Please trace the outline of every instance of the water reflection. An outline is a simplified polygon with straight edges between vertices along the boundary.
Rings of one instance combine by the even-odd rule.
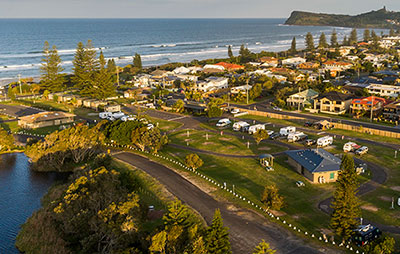
[[[30,169],[30,164],[27,157],[21,152],[16,154],[8,154],[0,155],[0,253],[18,253],[15,247],[15,238],[18,233],[20,225],[24,223],[31,214],[40,207],[40,200],[47,191],[50,186],[56,181],[65,180],[67,176],[66,174],[51,173],[35,172]]]

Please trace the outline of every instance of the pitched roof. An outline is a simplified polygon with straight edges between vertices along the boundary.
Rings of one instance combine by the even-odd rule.
[[[383,98],[378,97],[374,96],[371,96],[367,97],[359,99],[354,99],[352,100],[352,104],[370,105],[371,105],[373,102],[375,106],[377,104],[381,102],[383,103],[381,104],[385,104],[386,102],[387,101]]]
[[[348,100],[352,98],[352,95],[341,93],[336,91],[332,91],[327,93],[319,95],[318,98],[319,99],[327,98],[328,99],[331,101],[344,101]]]
[[[325,150],[321,148],[316,149],[296,150],[287,151],[286,154],[307,170],[312,173],[322,172],[339,171],[340,169],[341,160]]]
[[[235,70],[242,69],[245,67],[240,65],[223,62],[220,62],[215,65],[223,66],[226,69],[231,70]]]
[[[41,112],[36,114],[20,117],[19,120],[28,123],[34,123],[38,122],[54,120],[67,118],[71,117],[75,117],[75,115],[73,114],[63,112],[59,111],[56,111],[52,112]]]
[[[302,91],[298,93],[292,95],[289,97],[293,96],[304,97],[308,98],[309,96],[310,98],[318,95],[318,91],[317,93],[316,91],[312,89],[308,89],[303,91]]]

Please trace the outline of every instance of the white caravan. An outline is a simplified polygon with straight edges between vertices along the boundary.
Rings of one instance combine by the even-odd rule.
[[[317,146],[320,147],[325,147],[333,144],[333,137],[331,136],[324,136],[326,137],[322,137],[317,140]]]
[[[282,128],[281,127],[279,134],[282,136],[287,136],[292,133],[295,133],[296,131],[296,127],[290,126]]]
[[[248,132],[250,133],[248,134],[253,134],[257,132],[259,130],[265,130],[265,125],[263,124],[258,124],[256,125],[250,126]]]
[[[238,121],[240,122],[235,122],[233,125],[233,130],[236,131],[244,131],[249,128],[250,124],[246,122],[242,121]]]

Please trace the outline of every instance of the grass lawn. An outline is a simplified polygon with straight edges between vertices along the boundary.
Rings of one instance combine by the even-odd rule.
[[[6,122],[0,123],[0,126],[6,130],[8,131],[15,132],[23,131],[30,134],[46,135],[55,131],[60,130],[61,130],[61,125],[51,126],[45,127],[29,130],[23,129],[18,126],[18,122],[16,121],[12,121],[14,122]],[[70,124],[69,124],[65,126],[72,125]]]
[[[183,131],[176,132],[169,135],[171,142],[177,144],[186,146],[188,142],[190,146],[198,149],[205,150],[224,154],[245,155],[258,155],[264,153],[272,153],[281,152],[286,150],[285,148],[278,145],[269,144],[261,143],[257,145],[254,140],[248,141],[234,136],[226,135],[221,135],[213,132],[192,130],[181,130]],[[249,142],[249,148],[247,148],[247,142]],[[186,135],[189,131],[189,137]],[[206,139],[208,134],[208,140]]]
[[[174,130],[182,126],[184,124],[177,122],[173,121],[169,121],[160,119],[147,116],[144,117],[148,119],[148,120],[157,126],[157,123],[160,130],[167,132],[173,131]]]

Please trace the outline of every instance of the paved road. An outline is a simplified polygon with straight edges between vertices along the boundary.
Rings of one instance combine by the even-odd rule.
[[[42,112],[42,110],[40,110],[33,108],[20,105],[10,105],[0,104],[0,113],[5,113],[9,115],[14,117],[18,117],[30,115]]]
[[[272,247],[278,250],[278,253],[299,254],[328,253],[341,253],[337,250],[333,250],[322,247],[318,247],[312,246],[290,232],[268,221],[263,217],[253,211],[245,210],[236,211],[229,208],[228,204],[216,200],[184,178],[170,169],[160,164],[151,161],[146,158],[127,152],[123,152],[115,155],[116,158],[126,162],[146,172],[166,186],[169,191],[201,214],[208,224],[211,222],[215,209],[219,208],[223,217],[225,226],[229,227],[232,246],[234,254],[241,254],[250,253],[259,242],[263,239],[271,244]]]
[[[302,117],[308,119],[317,121],[322,120],[328,120],[332,122],[339,122],[350,125],[354,126],[358,126],[362,125],[363,127],[370,128],[374,128],[380,130],[389,131],[393,132],[400,133],[400,128],[397,128],[383,125],[365,122],[361,122],[352,120],[349,120],[332,117],[326,116],[316,115],[296,112],[280,111],[276,111],[267,106],[265,103],[256,103],[249,105],[239,105],[235,104],[231,105],[239,108],[250,109],[254,109],[255,106],[258,111],[260,111],[272,113],[291,116]]]

